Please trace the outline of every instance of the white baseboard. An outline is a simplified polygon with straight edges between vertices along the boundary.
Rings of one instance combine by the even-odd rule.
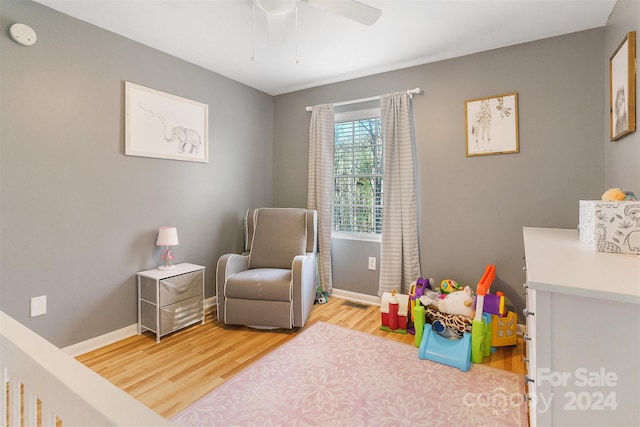
[[[204,304],[204,308],[205,310],[209,309],[217,304],[217,297],[215,296],[213,297],[212,297],[205,299]]]
[[[125,327],[88,340],[62,348],[63,351],[74,358],[78,356],[98,349],[135,335],[137,334],[137,324],[133,324]],[[217,299],[215,296],[204,300],[204,307],[206,311],[217,304]]]
[[[63,351],[74,358],[78,356],[119,341],[137,334],[137,324],[133,324],[106,334],[86,340],[76,344],[62,348]]]
[[[75,344],[62,348],[63,351],[72,357],[76,357],[83,354],[93,351],[121,340],[128,338],[137,334],[137,324],[133,324],[118,330]],[[332,291],[331,296],[355,302],[380,306],[380,297],[348,291],[334,288]],[[215,296],[204,300],[204,309],[208,310],[217,304],[217,297]],[[518,324],[518,334],[521,335],[525,332],[525,325]]]
[[[369,304],[374,305],[380,305],[380,298],[377,296],[368,295],[339,289],[333,288],[330,295],[336,297],[356,302]]]

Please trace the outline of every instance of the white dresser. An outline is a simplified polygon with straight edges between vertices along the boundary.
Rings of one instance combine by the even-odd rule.
[[[599,253],[581,243],[577,230],[534,228],[524,227],[524,235],[527,307],[524,312],[526,318],[527,374],[531,426],[640,426],[640,258],[634,255]]]
[[[138,273],[138,335],[144,329],[155,332],[157,343],[162,336],[198,322],[204,323],[204,266],[186,263],[178,264],[171,270],[164,270],[154,269]]]

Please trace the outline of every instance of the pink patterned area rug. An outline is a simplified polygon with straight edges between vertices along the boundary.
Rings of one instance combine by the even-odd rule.
[[[527,426],[526,405],[523,401],[524,385],[522,376],[475,363],[468,372],[433,362],[419,359],[417,347],[318,321],[294,338],[245,369],[172,419],[178,426],[398,426]]]

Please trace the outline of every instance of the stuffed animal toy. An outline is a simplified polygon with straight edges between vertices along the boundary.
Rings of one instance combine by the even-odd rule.
[[[619,188],[613,188],[604,192],[601,199],[604,201],[623,201],[628,196]]]
[[[432,305],[438,306],[440,300],[438,292],[427,289],[426,289],[423,294],[419,299],[420,303],[425,307]]]
[[[455,292],[449,294],[438,302],[438,308],[441,313],[466,316],[471,318],[474,314],[474,298],[470,287],[466,286],[463,290]]]

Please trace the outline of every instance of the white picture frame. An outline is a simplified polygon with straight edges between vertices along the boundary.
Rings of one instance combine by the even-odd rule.
[[[208,134],[208,105],[125,81],[125,155],[208,163],[209,159]]]

